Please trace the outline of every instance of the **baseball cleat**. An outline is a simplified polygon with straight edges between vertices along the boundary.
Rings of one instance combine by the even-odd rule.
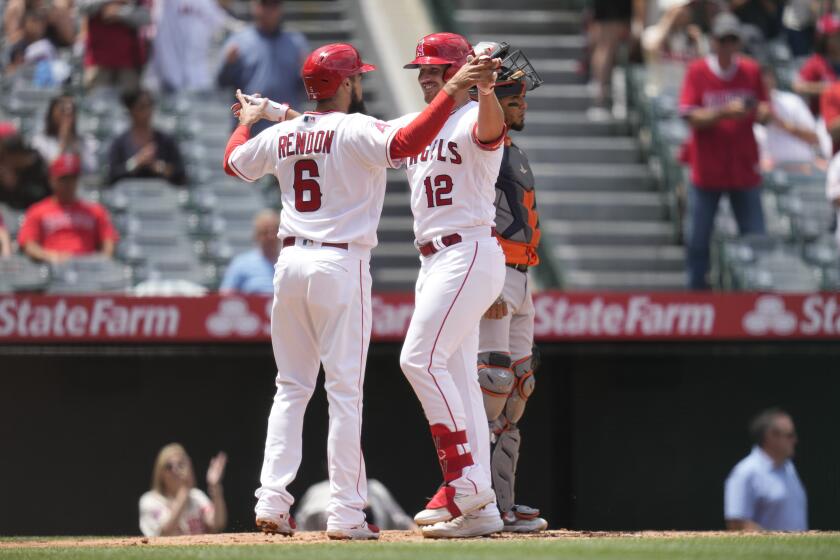
[[[491,516],[482,516],[474,512],[469,514],[464,515],[451,520],[421,527],[422,535],[427,538],[471,538],[491,535],[502,531],[504,527],[504,523],[500,517],[495,515]]]
[[[380,534],[379,528],[375,525],[364,522],[360,525],[352,528],[344,529],[335,529],[327,531],[327,536],[333,540],[375,540],[379,538]]]
[[[262,517],[257,517],[256,521],[256,525],[264,534],[280,534],[286,536],[292,536],[296,529],[296,524],[293,517],[287,513],[281,516],[270,518],[266,516]]]
[[[511,510],[502,514],[501,517],[504,523],[503,532],[526,533],[535,533],[543,531],[547,528],[547,521],[539,516],[539,510],[528,506],[520,505],[514,505]]]
[[[424,526],[449,521],[453,519],[473,512],[495,501],[495,493],[491,487],[476,494],[459,494],[453,486],[443,486],[427,505],[427,508],[415,515],[414,520],[417,525]]]

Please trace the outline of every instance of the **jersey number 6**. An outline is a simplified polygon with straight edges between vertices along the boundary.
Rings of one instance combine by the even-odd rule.
[[[427,199],[428,208],[452,205],[452,199],[450,195],[453,188],[453,183],[452,178],[448,175],[439,175],[433,178],[427,176],[424,181],[425,191]]]
[[[295,194],[295,209],[300,212],[313,212],[317,210],[321,207],[321,202],[322,194],[319,183],[314,178],[319,177],[319,169],[316,161],[309,159],[304,159],[296,162],[294,166],[294,180],[293,187]],[[304,172],[308,175],[304,178]]]

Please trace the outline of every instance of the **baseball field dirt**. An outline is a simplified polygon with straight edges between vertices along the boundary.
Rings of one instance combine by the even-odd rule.
[[[641,532],[635,533],[560,531],[548,531],[538,536],[515,536],[503,535],[486,538],[455,541],[431,541],[411,532],[386,531],[379,542],[330,542],[321,532],[301,533],[293,537],[269,536],[256,533],[229,533],[217,535],[154,538],[134,537],[0,537],[0,559],[39,559],[58,558],[65,560],[87,559],[154,560],[230,559],[375,560],[385,559],[416,560],[485,560],[523,558],[529,559],[642,560],[678,559],[683,560],[743,560],[840,559],[840,533],[811,532],[803,534],[733,534],[709,532]]]

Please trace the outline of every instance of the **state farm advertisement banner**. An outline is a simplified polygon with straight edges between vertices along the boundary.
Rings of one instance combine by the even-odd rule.
[[[775,295],[771,294],[741,294],[647,293],[597,294],[546,292],[535,295],[535,336],[538,341],[617,341],[793,339],[840,339],[840,294]],[[215,343],[266,342],[270,339],[271,298],[259,296],[211,296],[199,298],[145,298],[122,296],[40,296],[13,295],[0,297],[0,344],[84,342],[107,343]],[[372,324],[374,341],[400,341],[405,335],[413,308],[413,294],[374,294]]]

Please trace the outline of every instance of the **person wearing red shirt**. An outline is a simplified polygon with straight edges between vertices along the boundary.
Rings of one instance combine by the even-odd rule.
[[[148,0],[80,0],[79,5],[79,12],[86,17],[85,22],[86,26],[83,82],[86,90],[90,91],[99,87],[119,88],[122,92],[138,89],[140,83],[140,75],[147,58],[146,45],[142,32],[144,26],[151,24],[151,19]]]
[[[767,121],[770,115],[767,92],[762,81],[759,64],[740,54],[740,27],[737,19],[730,13],[722,13],[715,18],[712,28],[714,55],[694,62],[688,67],[680,98],[680,110],[692,129],[686,155],[691,166],[691,185],[689,189],[689,215],[687,231],[687,262],[688,284],[691,289],[708,289],[709,245],[718,205],[722,194],[728,196],[741,233],[764,233],[765,227],[761,198],[758,148],[753,132],[753,123]]]
[[[50,166],[50,183],[54,194],[29,208],[25,215],[18,236],[18,245],[33,259],[54,264],[65,261],[75,256],[99,252],[109,257],[113,254],[118,235],[105,208],[96,203],[80,200],[77,195],[78,179],[81,165],[79,157],[74,154],[65,154],[56,159]]]
[[[806,98],[815,117],[821,113],[820,100],[821,96],[832,83],[836,81],[840,72],[840,16],[833,14],[826,14],[820,18],[817,27],[818,36],[815,47],[815,53],[804,62],[793,84],[793,90]]]

